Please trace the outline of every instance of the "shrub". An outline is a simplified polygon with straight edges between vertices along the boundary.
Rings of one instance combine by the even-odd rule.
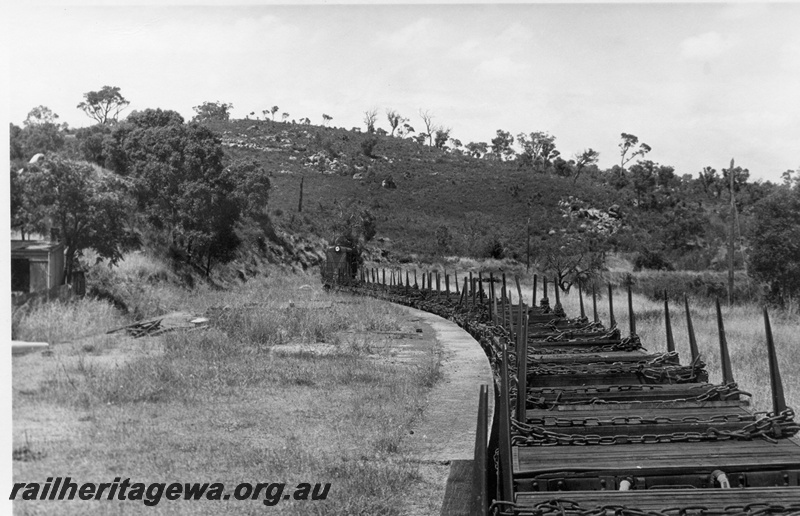
[[[489,239],[484,248],[483,257],[488,258],[499,259],[503,259],[505,256],[505,249],[501,242],[497,238]]]
[[[368,157],[374,158],[373,151],[378,142],[377,138],[373,136],[366,137],[361,143],[361,148],[364,155]]]
[[[704,273],[661,271],[659,272],[644,272],[634,275],[633,290],[655,300],[663,300],[665,291],[669,299],[675,301],[682,301],[684,293],[691,297],[712,300],[716,298],[727,299],[727,274],[708,272]],[[739,302],[748,301],[758,301],[760,293],[757,284],[743,273],[736,273],[734,287],[734,299]],[[624,277],[618,274],[615,283],[624,284]]]
[[[670,271],[674,270],[673,264],[666,260],[660,252],[654,251],[646,250],[637,254],[634,260],[634,271],[639,271],[643,269],[660,270],[665,270]]]

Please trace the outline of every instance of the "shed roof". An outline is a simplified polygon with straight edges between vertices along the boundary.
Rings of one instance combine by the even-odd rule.
[[[12,257],[15,255],[48,254],[64,247],[62,243],[48,241],[28,240],[11,240],[11,251]]]

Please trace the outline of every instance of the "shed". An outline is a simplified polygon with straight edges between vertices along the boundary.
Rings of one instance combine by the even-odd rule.
[[[33,240],[11,240],[11,274],[12,292],[33,293],[52,289],[61,285],[64,278],[65,248],[62,243]]]

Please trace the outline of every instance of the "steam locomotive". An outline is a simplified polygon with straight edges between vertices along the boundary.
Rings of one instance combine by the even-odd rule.
[[[347,285],[355,282],[360,261],[360,253],[354,248],[343,245],[332,245],[327,248],[326,252],[325,261],[322,265],[322,282],[324,287],[329,288],[336,285]]]

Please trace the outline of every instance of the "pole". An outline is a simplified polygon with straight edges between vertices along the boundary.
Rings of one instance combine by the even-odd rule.
[[[734,279],[734,242],[735,220],[735,213],[734,176],[734,159],[731,159],[730,170],[729,168],[730,184],[730,196],[731,200],[730,211],[730,233],[728,245],[728,303],[731,307],[733,303]]]

